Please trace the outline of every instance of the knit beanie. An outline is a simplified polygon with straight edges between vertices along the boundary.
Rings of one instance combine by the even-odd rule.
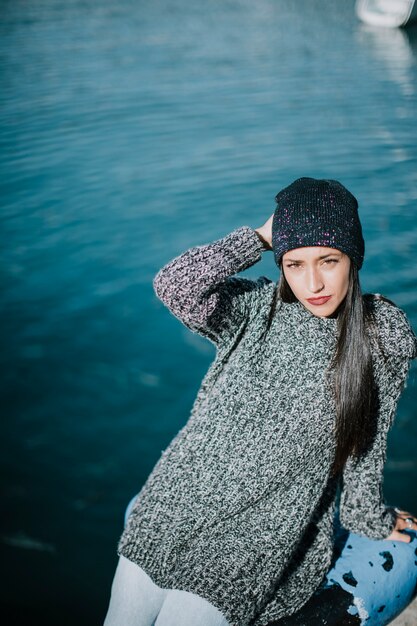
[[[347,254],[359,269],[362,267],[365,247],[358,212],[358,203],[356,199],[339,181],[304,177],[296,180],[277,194],[275,198],[277,204],[272,223],[272,246],[276,264],[280,266],[282,255],[292,249],[308,246],[321,246],[335,248]]]

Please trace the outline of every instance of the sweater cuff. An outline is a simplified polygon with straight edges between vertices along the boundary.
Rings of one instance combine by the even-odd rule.
[[[374,538],[384,539],[388,537],[392,533],[395,528],[397,516],[395,511],[393,507],[386,506],[382,516],[381,523],[380,525],[376,525],[375,532],[378,536]]]
[[[254,229],[246,225],[238,228],[222,238],[222,244],[231,244],[226,246],[226,250],[229,250],[232,257],[232,266],[235,268],[239,267],[238,272],[249,267],[261,259],[261,253],[266,250],[264,244]]]
[[[372,539],[381,540],[386,539],[393,531],[395,527],[397,517],[394,508],[387,505],[383,510],[381,515],[376,519],[370,519],[362,518],[359,523],[356,519],[352,524],[348,524],[348,529],[357,534],[365,536]]]

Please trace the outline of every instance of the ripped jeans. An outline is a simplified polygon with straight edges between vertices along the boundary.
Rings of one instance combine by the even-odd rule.
[[[334,555],[330,569],[313,595],[301,609],[292,615],[271,623],[267,626],[385,626],[401,613],[416,596],[417,592],[417,532],[413,530],[404,531],[412,537],[410,543],[385,539],[376,540],[350,532],[342,527],[336,517],[335,531],[336,530]]]

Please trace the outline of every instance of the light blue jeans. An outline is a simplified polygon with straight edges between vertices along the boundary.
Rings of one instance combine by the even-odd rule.
[[[172,589],[164,589],[156,585],[146,573],[138,565],[120,555],[111,590],[111,596],[108,610],[103,626],[228,626],[228,622],[219,610],[205,599],[190,592]]]

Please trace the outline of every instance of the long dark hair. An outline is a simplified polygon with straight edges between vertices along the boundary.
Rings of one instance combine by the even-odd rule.
[[[335,425],[336,451],[332,471],[333,476],[340,474],[349,456],[360,457],[370,447],[376,432],[378,407],[378,396],[374,377],[370,344],[372,334],[378,343],[382,354],[384,356],[383,348],[379,343],[373,303],[378,298],[395,305],[392,301],[379,294],[362,294],[357,266],[351,261],[350,268],[348,290],[346,296],[336,312],[338,332],[335,352],[329,368],[333,375],[332,387],[336,406],[336,421]],[[281,276],[274,293],[267,326],[268,331],[274,316],[278,300],[293,302],[298,301],[286,279],[281,265]]]

